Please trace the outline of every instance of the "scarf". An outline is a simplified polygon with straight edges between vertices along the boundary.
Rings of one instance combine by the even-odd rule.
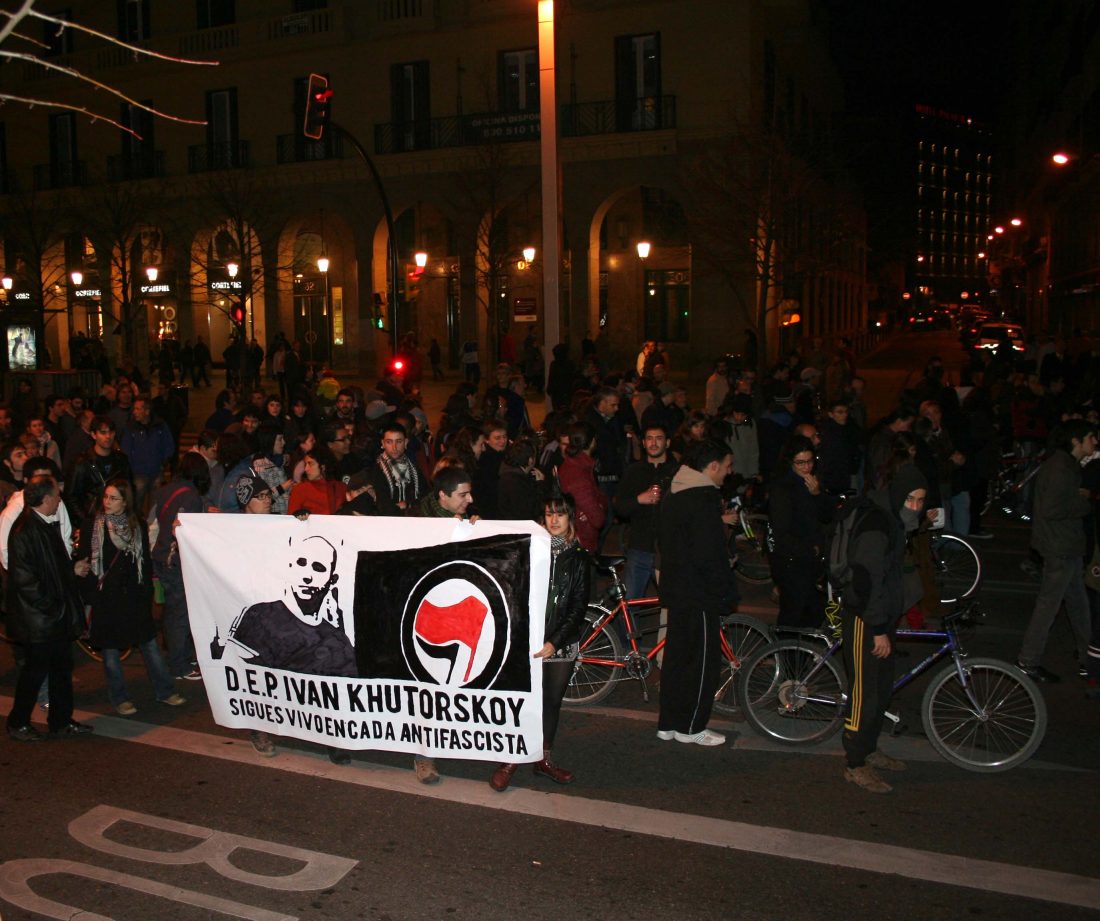
[[[109,535],[111,542],[119,552],[130,556],[136,568],[138,583],[143,582],[143,547],[140,532],[132,532],[127,515],[98,514],[93,525],[91,548],[91,561],[92,572],[101,582],[105,575],[103,560],[103,545],[104,535]],[[113,530],[108,528],[113,525]]]
[[[551,535],[550,538],[552,558],[556,559],[560,553],[568,547],[569,543],[564,536],[559,536]]]
[[[406,496],[411,484],[412,490],[411,500],[421,496],[421,485],[419,475],[415,465],[407,454],[397,461],[392,461],[386,453],[382,452],[378,458],[378,464],[390,485],[393,502],[410,501]]]

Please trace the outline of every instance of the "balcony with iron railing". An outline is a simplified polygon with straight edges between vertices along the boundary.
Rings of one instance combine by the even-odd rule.
[[[321,161],[341,158],[345,156],[342,136],[331,132],[319,140],[311,140],[298,133],[279,135],[276,139],[276,162],[280,164]]]
[[[107,178],[109,182],[130,181],[165,177],[164,150],[153,150],[137,154],[108,156],[107,161]]]
[[[676,128],[676,96],[670,95],[657,97],[644,97],[633,100],[613,100],[563,105],[561,111],[560,132],[563,137],[578,137],[618,133],[627,133]]]
[[[33,169],[33,182],[35,191],[41,191],[86,186],[88,181],[87,176],[86,162],[81,160],[34,165]]]
[[[188,173],[200,173],[218,170],[246,168],[250,166],[249,141],[238,141],[225,143],[194,145],[188,146]]]
[[[539,113],[535,111],[514,113],[482,113],[434,118],[417,122],[379,124],[375,126],[375,153],[386,154],[454,147],[539,140],[540,135]],[[574,137],[671,129],[676,127],[676,96],[645,97],[625,102],[613,100],[561,106],[560,130],[563,137]]]

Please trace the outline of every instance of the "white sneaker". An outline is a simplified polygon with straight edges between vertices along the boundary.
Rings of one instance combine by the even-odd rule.
[[[668,730],[657,730],[657,739],[664,741],[669,741],[674,739],[678,735],[674,731]]]
[[[723,745],[726,741],[726,737],[720,733],[707,729],[705,729],[695,734],[687,734],[676,732],[673,733],[673,738],[681,743],[696,744],[709,747]]]

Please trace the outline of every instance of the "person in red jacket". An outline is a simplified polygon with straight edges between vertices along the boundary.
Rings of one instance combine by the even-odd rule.
[[[592,425],[586,422],[580,422],[568,428],[563,445],[565,458],[558,469],[558,479],[562,492],[571,494],[576,504],[576,535],[583,549],[593,553],[597,552],[600,532],[607,518],[609,502],[607,495],[600,490],[596,479],[594,454],[596,446],[596,432]]]

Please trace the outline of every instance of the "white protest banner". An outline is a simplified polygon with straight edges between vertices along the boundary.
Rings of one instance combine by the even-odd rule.
[[[443,757],[517,762],[542,758],[542,673],[534,654],[541,648],[550,565],[549,535],[534,523],[338,516],[312,516],[304,522],[290,516],[184,514],[176,532],[195,647],[215,722],[226,727],[253,729],[346,749],[383,749]]]

